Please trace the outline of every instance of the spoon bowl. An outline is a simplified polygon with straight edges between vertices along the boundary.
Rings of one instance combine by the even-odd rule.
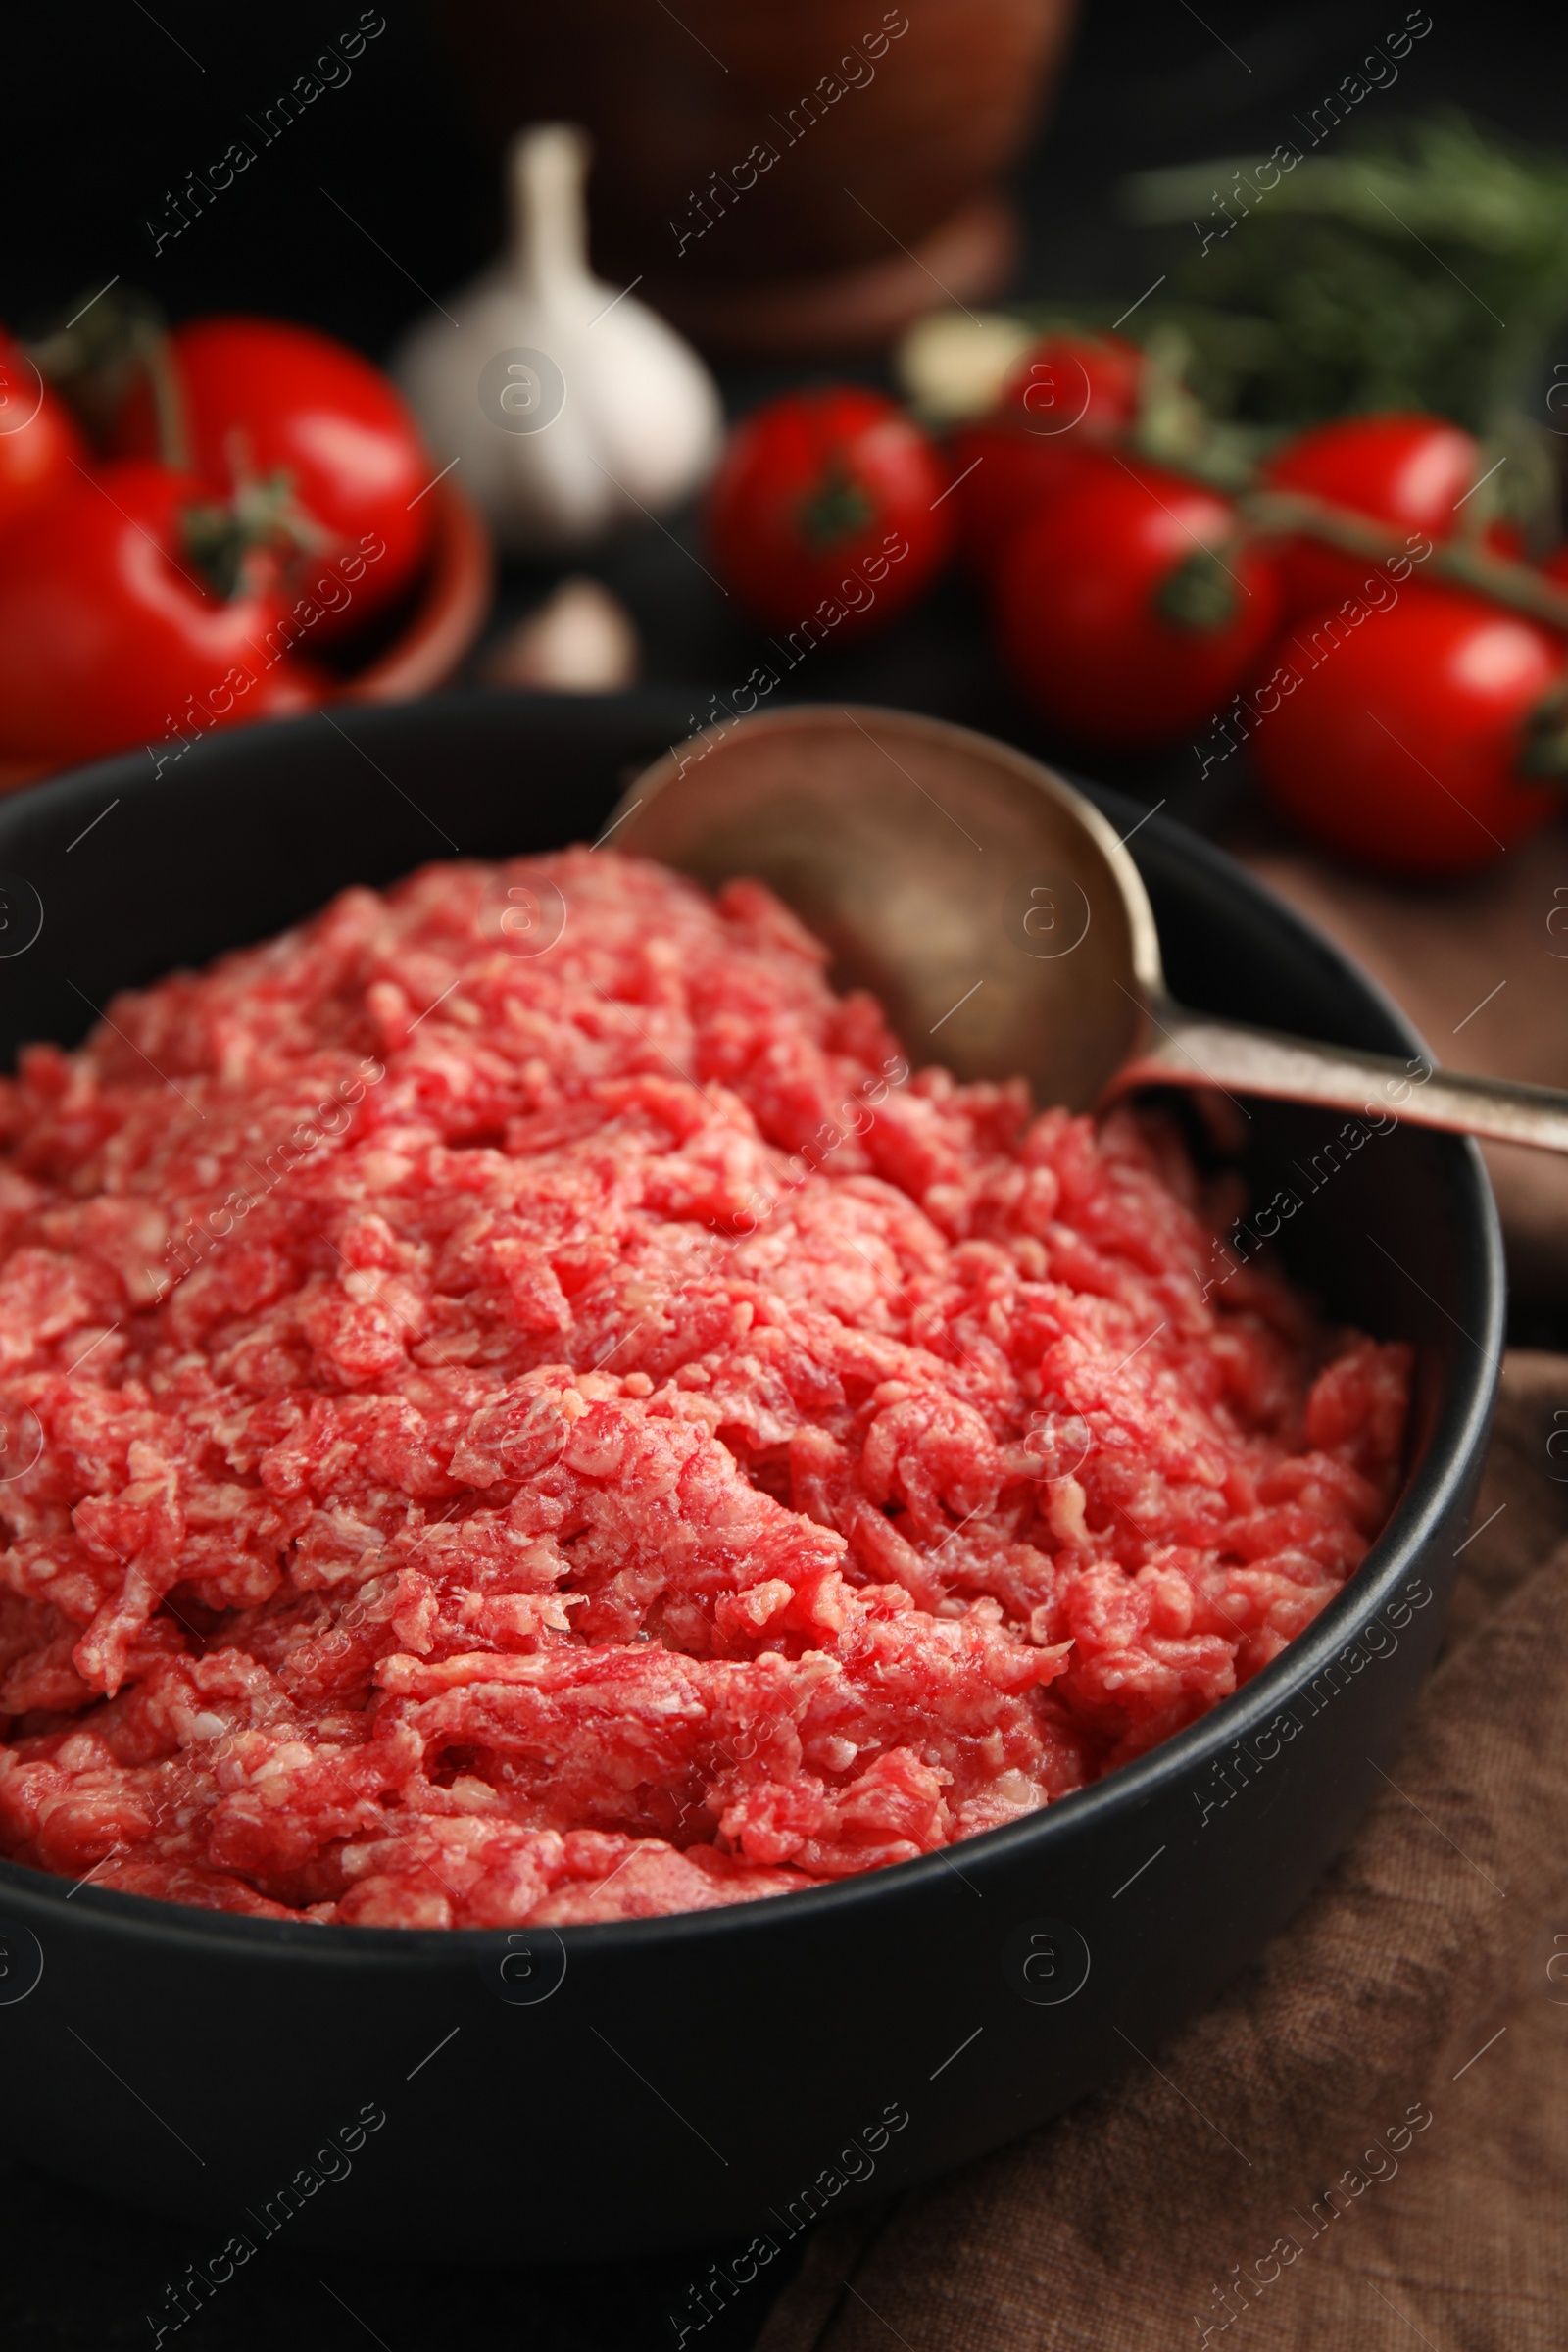
[[[711,890],[740,875],[763,880],[829,949],[834,982],[874,991],[908,1052],[971,1079],[1026,1076],[1039,1102],[1089,1111],[1141,1085],[1159,1084],[1308,1102],[1348,1112],[1568,1152],[1568,1093],[1439,1070],[1421,1057],[1399,1060],[1197,1015],[1177,1004],[1165,983],[1153,914],[1132,856],[1101,812],[1052,769],[994,738],[922,715],[870,707],[799,705],[718,725],[672,749],[630,785],[603,838],[685,872]]]
[[[1101,1098],[1107,1076],[1149,1043],[1145,1000],[1164,994],[1155,922],[1136,867],[1105,818],[1068,785],[1020,752],[960,727],[890,710],[797,706],[713,730],[672,750],[629,789],[612,832],[617,846],[662,860],[712,888],[743,874],[766,882],[831,951],[834,983],[873,990],[903,1041],[968,1079],[1028,1076],[1039,1100],[1087,1110]]]

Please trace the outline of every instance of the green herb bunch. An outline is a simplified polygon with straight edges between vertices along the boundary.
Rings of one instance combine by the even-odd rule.
[[[1544,422],[1542,371],[1554,340],[1568,324],[1568,160],[1487,132],[1456,111],[1386,127],[1348,130],[1333,156],[1277,148],[1273,159],[1233,158],[1139,175],[1123,187],[1129,214],[1144,224],[1186,227],[1148,326],[1179,326],[1189,346],[1191,385],[1211,412],[1252,423],[1298,425],[1349,412],[1415,406],[1448,416],[1488,440],[1514,437],[1525,415]]]

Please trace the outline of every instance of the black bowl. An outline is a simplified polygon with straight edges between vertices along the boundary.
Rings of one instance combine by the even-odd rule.
[[[1335,1155],[1323,1150],[1341,1119],[1289,1106],[1254,1104],[1246,1154],[1254,1200],[1288,1187],[1303,1203],[1280,1237],[1292,1269],[1335,1313],[1418,1349],[1417,1404],[1406,1487],[1387,1530],[1341,1596],[1247,1690],[1146,1758],[1042,1813],[943,1853],[816,1892],[699,1915],[526,1935],[303,1928],[170,1906],[0,1865],[0,2045],[10,2146],[59,2175],[212,2228],[217,2278],[230,2237],[493,2259],[565,2260],[758,2234],[751,2262],[764,2265],[808,2219],[938,2173],[1051,2117],[1124,2065],[1142,2065],[1287,1922],[1361,1816],[1433,1655],[1482,1459],[1501,1344],[1503,1285],[1494,1208],[1473,1145],[1400,1127]],[[685,710],[653,695],[585,703],[463,695],[421,706],[321,716],[212,738],[158,771],[139,754],[63,779],[0,808],[0,1044],[79,1036],[113,990],[274,931],[351,881],[383,882],[433,857],[517,853],[597,834],[626,776],[684,729]],[[1155,816],[1132,840],[1157,912],[1173,986],[1186,1004],[1362,1047],[1412,1054],[1420,1041],[1340,952],[1215,851]],[[1127,825],[1132,805],[1098,796]]]

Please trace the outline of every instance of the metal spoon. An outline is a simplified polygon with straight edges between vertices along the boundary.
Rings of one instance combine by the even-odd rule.
[[[1002,742],[934,719],[873,707],[791,706],[708,730],[664,755],[629,788],[602,840],[680,869],[712,889],[738,875],[763,880],[832,951],[834,980],[873,990],[913,1058],[940,1060],[963,1078],[1027,1076],[1039,1103],[1097,1108],[1135,1087],[1158,1083],[1304,1102],[1378,1118],[1391,1110],[1413,1124],[1568,1152],[1568,1093],[1441,1070],[1217,1019],[1182,1008],[1166,988],[1153,914],[1133,859],[1102,813],[1051,770]]]

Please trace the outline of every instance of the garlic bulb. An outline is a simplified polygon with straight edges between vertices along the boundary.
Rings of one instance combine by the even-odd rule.
[[[439,464],[461,461],[461,480],[507,549],[523,555],[588,545],[627,518],[666,511],[700,485],[717,460],[723,416],[713,379],[691,349],[645,305],[595,278],[588,266],[584,186],[590,143],[573,125],[550,123],[519,132],[508,157],[513,200],[512,244],[495,265],[408,338],[394,366]]]

